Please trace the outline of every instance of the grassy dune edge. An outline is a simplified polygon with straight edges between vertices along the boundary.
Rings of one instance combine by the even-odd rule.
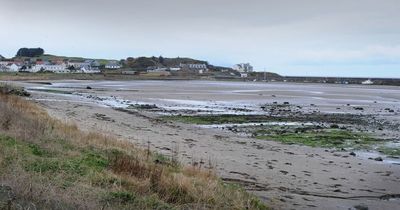
[[[160,155],[136,147],[131,143],[98,133],[89,133],[81,131],[76,125],[62,122],[51,118],[45,111],[33,103],[18,96],[9,95],[0,92],[0,208],[19,208],[60,209],[267,209],[267,207],[256,198],[237,186],[223,183],[212,171],[193,166],[183,166]],[[4,201],[3,191],[11,191],[12,197],[9,192],[8,200]]]

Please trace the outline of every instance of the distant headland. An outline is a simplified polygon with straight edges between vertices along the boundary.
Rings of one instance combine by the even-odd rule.
[[[384,85],[400,85],[400,79],[378,78],[325,77],[282,76],[275,73],[255,70],[250,63],[240,63],[230,67],[212,65],[207,61],[184,57],[169,58],[161,56],[143,57],[129,57],[118,60],[112,59],[98,59],[78,57],[74,57],[46,54],[44,49],[39,48],[20,48],[14,57],[10,58],[6,58],[0,54],[0,73],[8,75],[13,74],[17,76],[6,78],[13,79],[18,76],[27,79],[65,79],[69,78],[74,79],[109,79],[113,80],[124,79],[199,79],[241,81],[284,82],[313,83],[343,84]]]

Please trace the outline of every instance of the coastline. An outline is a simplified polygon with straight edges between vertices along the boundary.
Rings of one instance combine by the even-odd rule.
[[[109,73],[87,74],[75,74],[67,73],[63,74],[49,73],[25,73],[21,72],[15,73],[8,73],[0,72],[0,80],[7,81],[29,81],[52,80],[56,81],[63,80],[85,80],[108,81],[143,81],[147,80],[166,81],[194,81],[198,80],[205,81],[238,82],[273,83],[298,84],[308,84],[331,85],[344,85],[346,86],[359,85],[367,87],[388,86],[400,86],[400,79],[396,78],[373,78],[373,79],[386,81],[392,80],[394,81],[389,83],[383,82],[377,83],[370,85],[362,85],[361,83],[365,78],[332,77],[300,77],[283,76],[279,78],[270,78],[266,81],[258,80],[255,81],[247,78],[220,78],[212,76],[203,75],[179,76],[171,76],[165,77],[146,75],[139,75],[119,74]],[[356,79],[357,83],[351,83],[347,84],[336,81],[345,80],[352,80]],[[323,80],[329,78],[330,82],[323,82]],[[287,78],[297,78],[293,80]]]
[[[151,148],[165,155],[170,155],[177,152],[181,161],[187,164],[199,164],[203,167],[214,167],[218,173],[225,181],[239,184],[258,196],[271,206],[285,209],[289,208],[306,209],[313,207],[332,209],[350,208],[356,205],[364,204],[372,208],[389,209],[399,204],[398,198],[390,201],[383,200],[378,197],[390,194],[398,194],[397,190],[400,177],[400,167],[371,160],[349,156],[349,152],[343,152],[320,148],[282,144],[277,142],[256,140],[220,130],[201,128],[184,123],[159,121],[158,115],[144,110],[137,110],[133,112],[122,112],[109,107],[77,100],[64,100],[70,97],[62,94],[52,94],[40,92],[35,92],[32,99],[47,110],[50,115],[64,121],[72,121],[77,123],[82,129],[103,132],[114,135],[118,138],[125,138],[145,148],[150,140]],[[105,95],[102,91],[95,94]]]

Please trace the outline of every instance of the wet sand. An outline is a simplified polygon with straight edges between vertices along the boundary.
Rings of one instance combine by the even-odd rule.
[[[111,107],[126,107],[129,101],[136,103],[147,103],[175,110],[198,110],[203,108],[212,113],[229,113],[233,111],[230,107],[237,107],[248,109],[250,113],[260,112],[260,104],[276,101],[305,106],[314,105],[310,111],[352,113],[371,114],[395,124],[399,122],[400,102],[400,88],[379,86],[353,86],[310,84],[294,84],[274,83],[270,84],[231,82],[186,81],[153,81],[107,82],[66,81],[50,86],[28,83],[19,83],[30,89],[58,87],[63,90],[72,90],[74,94],[62,94],[33,91],[32,99],[48,110],[51,115],[63,120],[77,123],[82,129],[107,133],[136,143],[145,148],[150,141],[151,149],[166,155],[178,154],[181,161],[185,164],[195,164],[214,168],[225,181],[241,184],[249,191],[257,195],[268,204],[278,209],[348,209],[358,205],[366,206],[370,209],[396,209],[400,204],[400,165],[363,158],[361,154],[354,157],[349,152],[295,145],[288,145],[241,136],[222,130],[159,120],[160,113],[138,110],[126,112],[117,110]],[[362,110],[354,110],[355,106],[365,108]],[[385,112],[386,107],[395,112]],[[88,85],[93,89],[85,89]]]

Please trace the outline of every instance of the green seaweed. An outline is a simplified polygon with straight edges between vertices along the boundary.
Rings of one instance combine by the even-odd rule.
[[[368,148],[372,145],[378,143],[377,139],[373,138],[366,134],[353,132],[344,130],[332,129],[322,129],[318,130],[309,130],[305,132],[299,133],[268,134],[264,131],[258,131],[254,134],[258,139],[278,141],[287,144],[296,144],[305,145],[313,147],[340,148],[352,148],[357,149]]]

